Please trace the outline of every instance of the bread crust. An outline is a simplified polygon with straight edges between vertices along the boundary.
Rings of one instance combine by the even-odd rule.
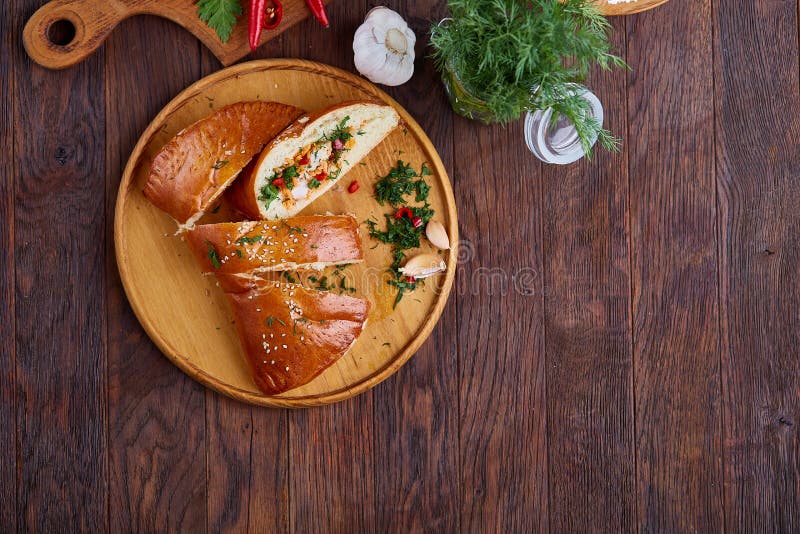
[[[227,196],[228,200],[233,206],[250,219],[260,219],[264,217],[258,199],[259,193],[256,189],[256,183],[260,168],[269,155],[270,151],[280,144],[292,138],[299,138],[307,127],[325,115],[332,114],[340,109],[359,104],[390,107],[387,103],[368,100],[355,100],[344,102],[313,112],[303,114],[271,141],[267,145],[258,157],[253,160],[242,173],[240,177],[229,190]]]
[[[303,112],[299,108],[281,103],[256,101],[234,103],[221,109],[185,128],[166,144],[154,158],[143,193],[155,205],[170,215],[181,225],[190,223],[207,209],[210,205],[231,183],[258,152]]]
[[[219,274],[236,274],[256,272],[318,268],[333,264],[356,263],[363,261],[362,244],[357,219],[348,215],[315,215],[294,217],[278,221],[251,221],[198,225],[186,232],[186,241],[204,272]],[[214,260],[209,254],[213,250]]]
[[[369,301],[344,295],[307,289],[299,285],[268,281],[258,278],[227,285],[227,295],[241,343],[257,386],[267,395],[275,395],[308,383],[343,356],[350,348],[362,332],[370,306]]]

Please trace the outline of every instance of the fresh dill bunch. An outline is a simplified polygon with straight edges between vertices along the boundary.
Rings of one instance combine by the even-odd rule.
[[[608,38],[610,24],[593,4],[593,0],[448,0],[452,19],[433,27],[431,34],[432,54],[438,69],[454,83],[461,87],[460,101],[467,102],[473,97],[473,105],[485,112],[480,114],[483,121],[505,123],[517,119],[527,110],[554,108],[553,122],[562,114],[573,123],[585,152],[590,155],[592,142],[596,137],[604,148],[615,149],[619,142],[590,115],[590,105],[570,84],[583,82],[594,64],[606,69],[626,66],[623,60],[612,53]]]

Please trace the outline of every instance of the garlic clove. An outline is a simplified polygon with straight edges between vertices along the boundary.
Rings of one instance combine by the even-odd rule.
[[[439,257],[433,254],[423,253],[415,256],[409,259],[406,264],[398,269],[403,275],[415,278],[425,278],[446,270],[446,263]]]
[[[441,250],[450,250],[450,242],[446,231],[442,223],[431,219],[426,226],[426,235],[429,241],[436,247]]]

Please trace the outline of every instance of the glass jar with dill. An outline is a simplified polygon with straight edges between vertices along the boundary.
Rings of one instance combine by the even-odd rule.
[[[593,4],[593,0],[448,0],[451,18],[445,19],[431,30],[433,56],[454,109],[460,115],[487,123],[505,123],[520,118],[525,111],[552,109],[553,121],[563,117],[573,124],[585,152],[590,155],[592,145],[596,139],[606,148],[615,149],[619,141],[608,132],[591,112],[591,104],[573,87],[585,79],[594,64],[607,69],[613,66],[625,67],[624,61],[612,53],[608,38],[610,24]]]

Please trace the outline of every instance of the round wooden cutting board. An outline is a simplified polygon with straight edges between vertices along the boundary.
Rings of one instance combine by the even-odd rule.
[[[176,222],[147,201],[142,193],[153,155],[180,130],[224,105],[243,100],[281,101],[310,111],[353,99],[378,99],[396,107],[404,122],[334,188],[306,208],[301,214],[352,213],[361,223],[371,217],[383,224],[383,214],[392,211],[388,206],[380,206],[374,198],[374,183],[400,159],[419,170],[424,162],[433,172],[425,178],[431,187],[429,201],[454,244],[458,242],[457,216],[451,185],[439,155],[419,125],[396,101],[363,79],[329,66],[301,60],[261,60],[238,65],[208,76],[183,91],[158,114],[139,139],[125,169],[118,194],[115,217],[115,241],[118,266],[129,301],[145,330],[165,355],[191,377],[220,392],[246,402],[268,406],[299,407],[331,403],[357,395],[389,377],[412,356],[432,331],[443,309],[454,281],[457,247],[441,253],[448,266],[447,272],[430,279],[415,291],[406,295],[394,310],[395,289],[387,284],[390,247],[369,237],[365,224],[361,229],[366,262],[343,269],[334,280],[342,276],[357,289],[356,295],[371,300],[372,306],[365,330],[348,353],[309,384],[276,396],[264,396],[253,383],[224,295],[213,276],[203,275],[182,238],[175,235]],[[201,222],[240,220],[223,202],[215,214],[209,213]],[[347,184],[356,179],[361,187],[354,195],[347,192]],[[425,240],[421,251],[437,253]]]

